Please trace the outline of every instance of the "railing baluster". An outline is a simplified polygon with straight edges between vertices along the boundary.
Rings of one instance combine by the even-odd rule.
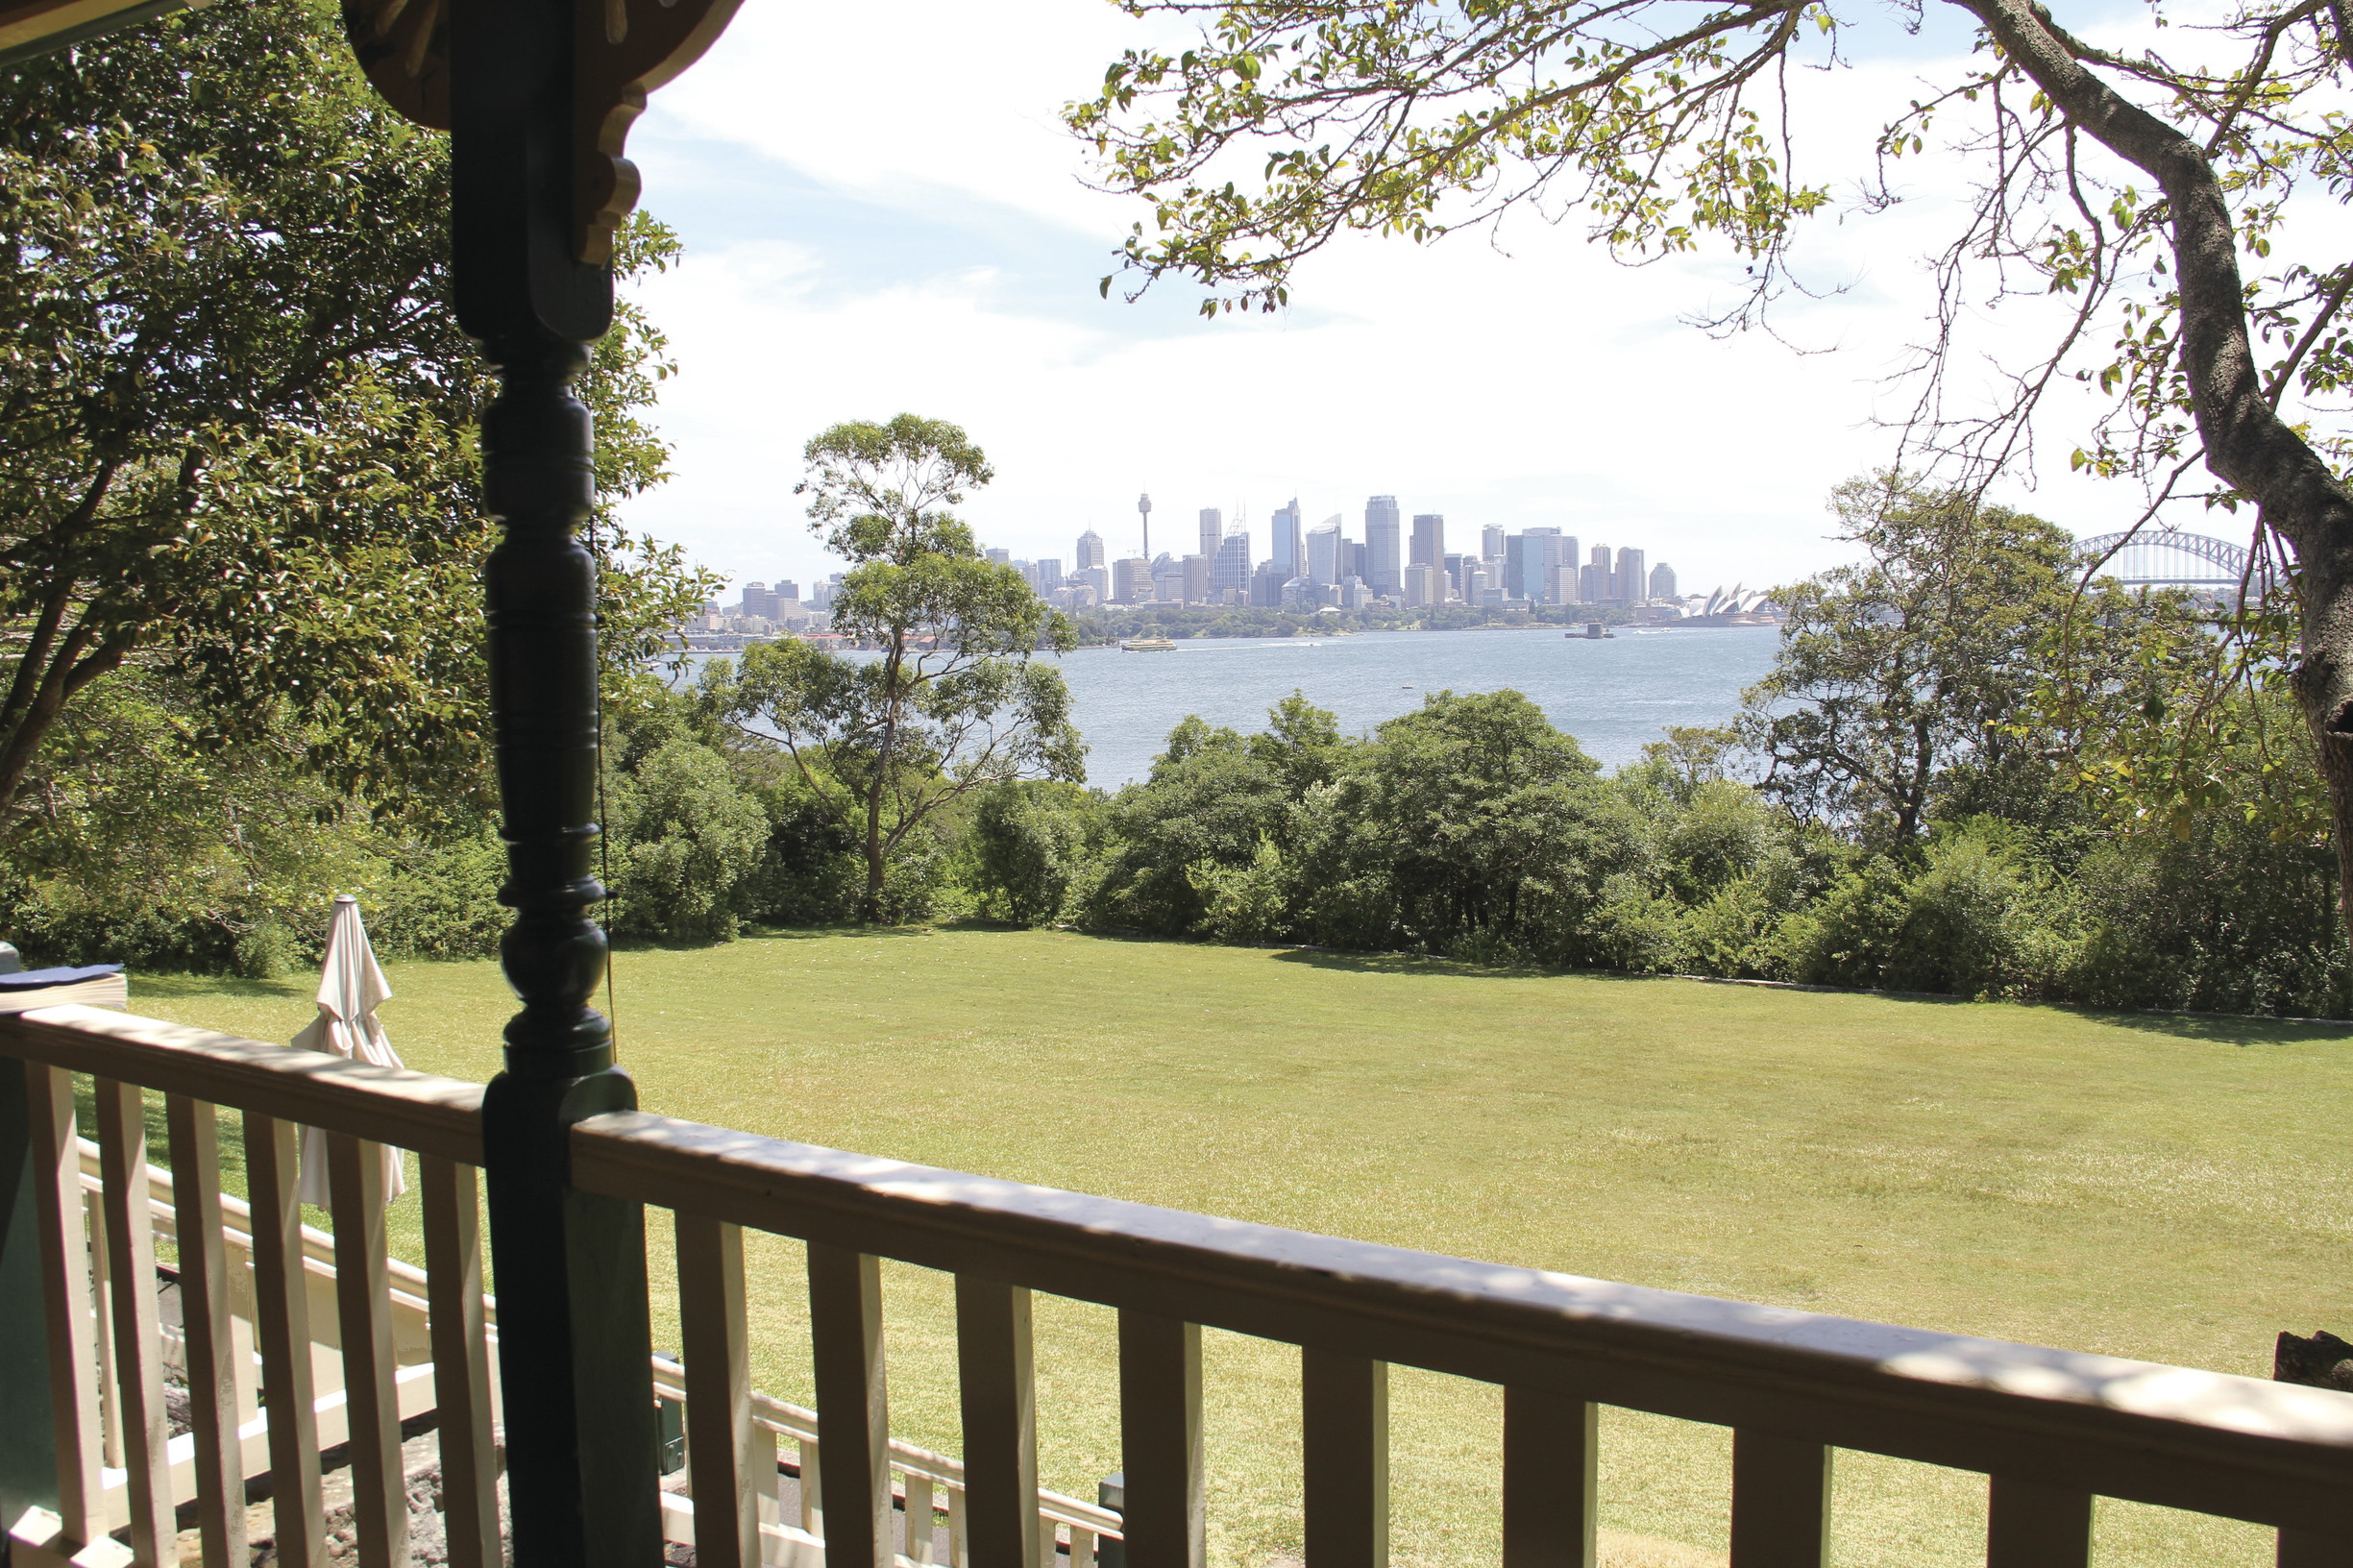
[[[404,1568],[409,1559],[409,1528],[397,1392],[384,1226],[385,1153],[382,1145],[331,1132],[327,1137],[331,1210],[334,1222],[335,1288],[347,1403],[356,1547],[362,1568]]]
[[[1118,1316],[1119,1388],[1124,1482],[1121,1530],[1128,1568],[1204,1568],[1205,1514],[1199,1326],[1173,1318],[1129,1310]]]
[[[676,1253],[686,1390],[687,1451],[695,1513],[697,1561],[714,1568],[759,1568],[761,1557],[751,1449],[752,1424],[748,1376],[742,1236],[738,1226],[681,1212],[675,1215]],[[765,1484],[774,1486],[772,1467]]]
[[[319,1568],[326,1562],[306,1286],[303,1268],[302,1213],[297,1178],[299,1128],[295,1124],[249,1112],[243,1117],[254,1247],[254,1287],[271,1465],[275,1562],[287,1568]]]
[[[797,1460],[799,1471],[799,1494],[801,1506],[800,1527],[806,1533],[822,1539],[825,1535],[822,1497],[823,1472],[819,1442],[803,1439],[797,1444]]]
[[[131,1543],[135,1561],[149,1568],[175,1568],[179,1557],[169,1476],[169,1422],[164,1403],[143,1099],[138,1086],[104,1079],[93,1080],[112,1295],[111,1311]]]
[[[1589,1402],[1537,1389],[1506,1388],[1502,1478],[1503,1568],[1592,1568],[1595,1562],[1598,1408]]]
[[[91,1285],[92,1252],[86,1228],[72,1075],[67,1071],[30,1062],[23,1066],[42,1269],[53,1446],[61,1531],[76,1547],[96,1541],[106,1533]]]
[[[1068,1568],[1091,1568],[1094,1560],[1095,1537],[1094,1531],[1072,1525],[1069,1530]]]
[[[1308,1346],[1303,1352],[1303,1363],[1305,1552],[1308,1568],[1385,1568],[1388,1555],[1387,1365],[1383,1362]]]
[[[878,1258],[813,1241],[807,1247],[816,1397],[823,1465],[821,1478],[827,1568],[892,1568],[894,1557],[888,1440],[887,1383]]]
[[[2093,1499],[2089,1494],[1999,1475],[1991,1478],[1987,1552],[1987,1568],[2087,1568],[2092,1553]]]
[[[87,1231],[91,1312],[97,1361],[98,1413],[102,1461],[110,1468],[123,1468],[122,1406],[118,1384],[115,1344],[111,1332],[112,1303],[110,1232],[102,1193],[83,1189],[83,1199]]]
[[[429,1290],[429,1333],[433,1356],[439,1458],[450,1568],[500,1568],[502,1556],[495,1488],[497,1470],[483,1304],[478,1173],[472,1165],[431,1155],[421,1156],[421,1196]]]
[[[964,1487],[950,1487],[947,1502],[950,1568],[969,1568],[970,1559],[968,1524],[968,1493]]]
[[[971,1568],[1036,1568],[1038,1532],[1031,1295],[1027,1288],[977,1276],[958,1274],[955,1286],[964,1461],[966,1466],[966,1551]]]
[[[222,1228],[216,1110],[210,1103],[175,1093],[166,1099],[184,1336],[195,1457],[198,1529],[204,1562],[213,1568],[242,1568],[250,1559],[238,1412],[239,1401],[231,1278]]]
[[[910,1472],[905,1475],[904,1508],[905,1530],[905,1556],[918,1565],[934,1563],[933,1482]]]
[[[1730,1568],[1826,1568],[1829,1551],[1828,1522],[1832,1462],[1828,1447],[1770,1431],[1743,1428],[1734,1432]]]
[[[1058,1568],[1060,1546],[1056,1522],[1041,1513],[1039,1520],[1039,1568]]]

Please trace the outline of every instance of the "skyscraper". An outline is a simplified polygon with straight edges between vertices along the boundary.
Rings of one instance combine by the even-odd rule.
[[[1483,560],[1494,560],[1502,557],[1505,551],[1506,530],[1500,526],[1486,526],[1482,528],[1480,553]]]
[[[1326,585],[1337,584],[1342,575],[1337,571],[1340,537],[1340,525],[1336,517],[1307,533],[1305,541],[1305,575],[1316,583]]]
[[[1075,571],[1083,572],[1095,568],[1103,567],[1106,563],[1104,545],[1098,534],[1090,528],[1081,534],[1075,544]]]
[[[1301,533],[1301,517],[1298,500],[1294,497],[1287,506],[1276,509],[1272,517],[1271,560],[1286,580],[1300,574],[1304,561]]]
[[[1366,581],[1376,595],[1400,595],[1402,585],[1401,515],[1394,496],[1369,497],[1365,510]]]
[[[1440,568],[1426,563],[1416,562],[1405,568],[1402,575],[1402,600],[1406,607],[1419,607],[1442,601],[1443,580]]]
[[[1625,548],[1618,551],[1615,579],[1615,597],[1625,602],[1640,602],[1648,597],[1648,573],[1645,551],[1633,548]]]
[[[1249,535],[1246,527],[1239,526],[1221,540],[1212,565],[1211,595],[1213,601],[1223,601],[1225,590],[1238,590],[1238,602],[1248,602],[1252,576],[1252,566]]]
[[[1655,601],[1671,600],[1679,598],[1677,576],[1670,564],[1662,562],[1651,569],[1649,584],[1649,598]]]
[[[1009,550],[998,548],[984,549],[984,558],[992,564],[1010,565],[1012,559]]]
[[[1223,538],[1223,527],[1222,512],[1218,507],[1202,508],[1198,514],[1200,552],[1206,560],[1214,561]]]
[[[1444,536],[1444,519],[1442,514],[1416,514],[1412,521],[1409,563],[1439,567],[1445,554]]]
[[[1039,592],[1045,593],[1060,587],[1063,582],[1063,567],[1060,558],[1042,558],[1035,563],[1035,576]]]
[[[1141,557],[1130,557],[1115,562],[1114,598],[1116,602],[1135,603],[1148,601],[1152,596],[1152,581],[1149,562]]]

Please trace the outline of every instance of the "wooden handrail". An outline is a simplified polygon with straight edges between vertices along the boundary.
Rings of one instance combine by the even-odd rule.
[[[64,1006],[0,1016],[0,1055],[124,1082],[471,1164],[480,1164],[482,1086],[408,1069],[380,1067],[337,1057],[86,1006]]]
[[[2080,1490],[2301,1530],[2342,1530],[2353,1517],[2353,1394],[1746,1304],[1341,1239],[899,1163],[635,1112],[591,1118],[572,1129],[573,1180],[583,1188],[811,1240],[1337,1353],[1967,1470],[2029,1476]]]

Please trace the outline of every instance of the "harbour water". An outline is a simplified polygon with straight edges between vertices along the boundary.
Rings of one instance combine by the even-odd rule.
[[[1610,640],[1565,639],[1560,628],[1371,633],[1346,637],[1179,640],[1173,651],[1127,652],[1115,648],[1080,649],[1059,661],[1074,697],[1074,720],[1089,745],[1088,781],[1109,790],[1145,776],[1171,728],[1189,714],[1246,731],[1262,727],[1268,708],[1295,690],[1336,715],[1344,733],[1357,734],[1418,706],[1429,692],[1518,690],[1608,769],[1633,760],[1666,726],[1722,724],[1737,713],[1741,691],[1768,671],[1779,637],[1777,627],[1619,629]]]

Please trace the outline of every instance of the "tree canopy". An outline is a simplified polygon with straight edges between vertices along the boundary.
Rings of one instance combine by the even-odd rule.
[[[0,821],[21,800],[62,715],[127,661],[158,673],[180,702],[182,741],[201,747],[275,733],[331,788],[387,804],[486,791],[478,565],[492,539],[479,503],[475,422],[492,388],[448,311],[448,139],[414,128],[379,103],[352,63],[335,9],[320,0],[257,0],[175,16],[12,69],[0,89]],[[660,335],[625,308],[583,380],[598,419],[600,489],[609,503],[662,478],[667,452],[634,415],[667,369]],[[611,657],[643,659],[704,587],[674,551],[621,536],[601,518]],[[623,246],[624,271],[666,264],[675,240],[642,220]]]

